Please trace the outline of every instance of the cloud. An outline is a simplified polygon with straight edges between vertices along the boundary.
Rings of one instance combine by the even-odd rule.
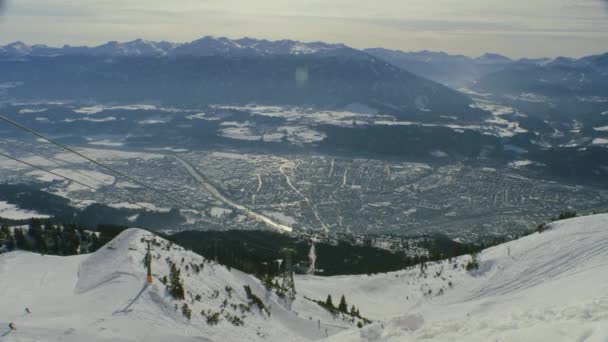
[[[224,36],[239,38],[246,35],[258,38],[340,42],[356,47],[381,46],[406,50],[431,49],[473,55],[491,51],[513,56],[578,55],[597,53],[608,44],[608,0],[537,0],[515,1],[493,0],[384,0],[377,2],[362,0],[262,0],[253,1],[233,0],[181,0],[177,1],[155,0],[0,0],[6,3],[4,14],[0,20],[0,45],[16,40],[60,46],[64,44],[79,45],[96,45],[111,40],[127,41],[138,38],[184,42],[206,35]]]

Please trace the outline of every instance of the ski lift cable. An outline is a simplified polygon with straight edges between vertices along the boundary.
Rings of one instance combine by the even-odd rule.
[[[63,161],[59,161],[55,158],[42,156],[42,155],[31,152],[28,153],[32,154],[32,155],[47,161],[57,166],[63,167],[67,166],[71,166],[67,162]],[[105,181],[84,173],[78,170],[72,169],[69,170],[72,171],[84,177],[88,178],[97,182],[103,185],[105,185]],[[20,147],[22,147],[11,141],[7,139],[0,138],[0,142],[1,141],[5,143],[13,146]]]
[[[0,119],[19,128],[28,132],[53,144],[81,157],[91,162],[96,165],[101,167],[117,175],[129,180],[162,196],[187,208],[192,209],[191,207],[184,202],[169,195],[147,184],[135,179],[132,177],[103,164],[79,152],[74,149],[62,144],[43,135],[27,127],[12,120],[5,116],[0,115]]]
[[[97,188],[74,179],[60,174],[30,163],[4,153],[0,151],[0,156],[4,157],[36,169],[50,174],[75,183],[95,191],[97,191]],[[145,210],[150,209],[134,202],[130,203],[140,207]],[[127,200],[130,202],[132,201]]]

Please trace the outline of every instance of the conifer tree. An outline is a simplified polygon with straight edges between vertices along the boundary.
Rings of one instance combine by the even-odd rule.
[[[4,226],[3,229],[5,228],[7,230],[4,230],[5,236],[5,241],[6,239],[5,245],[6,243],[6,249],[9,251],[11,251],[15,249],[16,242],[15,241],[14,236],[12,232],[8,227]]]
[[[30,250],[29,243],[26,238],[22,229],[15,229],[14,232],[15,239],[16,245],[17,248],[23,250]]]
[[[67,226],[62,230],[63,244],[63,255],[73,255],[78,254],[80,241],[75,225],[71,224]]]
[[[41,253],[47,253],[47,246],[44,237],[45,232],[43,231],[41,221],[37,219],[31,219],[29,226],[28,234],[32,239],[34,243],[34,250]]]
[[[176,299],[184,299],[185,295],[181,279],[181,273],[180,268],[179,270],[173,262],[171,265],[170,276],[169,291],[172,296]]]
[[[91,241],[91,242],[89,250],[90,252],[94,252],[98,250],[102,246],[100,240],[97,235],[97,234],[93,232],[90,237]]]
[[[328,307],[333,308],[334,306],[333,304],[331,295],[328,295],[327,299],[326,299],[325,303]]]
[[[340,302],[338,306],[338,310],[341,312],[346,313],[348,312],[348,307],[346,302],[345,297],[346,296],[342,295]]]

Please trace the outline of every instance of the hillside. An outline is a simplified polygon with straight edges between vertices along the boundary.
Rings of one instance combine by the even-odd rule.
[[[401,118],[420,118],[435,119],[443,115],[457,115],[465,119],[477,119],[485,115],[483,111],[469,107],[471,100],[468,96],[434,82],[426,80],[361,52],[353,55],[327,56],[321,55],[219,56],[180,56],[173,58],[141,57],[120,57],[109,59],[105,57],[84,56],[29,57],[25,60],[0,60],[0,82],[18,85],[6,91],[10,98],[27,101],[51,99],[74,101],[94,101],[102,103],[160,103],[170,106],[193,108],[211,104],[254,104],[310,106],[324,108],[341,108],[354,103],[360,103]]]
[[[402,69],[432,80],[455,88],[466,87],[479,78],[487,74],[498,71],[514,62],[514,61],[501,55],[491,54],[486,54],[477,58],[473,58],[461,55],[451,55],[444,52],[423,51],[415,52],[408,52],[379,48],[364,49],[364,51],[382,60],[390,63]]]
[[[608,335],[608,213],[550,223],[549,230],[485,250],[478,255],[479,268],[469,273],[459,270],[464,259],[432,264],[422,274],[419,269],[368,278],[340,277],[331,282],[333,288],[342,292],[371,317],[382,319],[382,323],[375,323],[358,332],[350,331],[336,336],[330,341],[428,341],[605,341]],[[325,286],[316,278],[304,277],[298,281],[308,294],[325,292]]]
[[[94,254],[69,257],[44,256],[22,252],[13,252],[0,255],[0,288],[3,304],[0,308],[0,333],[5,341],[20,341],[24,339],[74,341],[131,341],[136,340],[157,341],[195,340],[199,341],[280,339],[288,336],[290,340],[307,340],[321,338],[316,322],[284,310],[275,295],[264,296],[265,291],[258,280],[241,272],[216,265],[163,239],[157,238],[153,246],[154,283],[147,287],[144,263],[145,242],[141,239],[152,236],[144,230],[128,229]],[[170,269],[168,261],[175,263],[181,270],[186,300],[173,300],[160,280],[164,276],[169,277]],[[264,299],[271,311],[270,317],[256,306],[251,304],[245,293],[244,285],[250,286],[253,293]],[[192,311],[192,319],[188,320],[182,313],[183,303],[187,303]],[[333,319],[327,313],[317,312],[320,320],[333,323]],[[216,324],[209,324],[202,311],[210,317],[219,312]],[[310,314],[319,310],[310,303],[303,308]],[[13,322],[18,329],[7,333],[8,322]],[[32,312],[26,315],[24,311],[27,306]]]
[[[477,256],[478,268],[466,271],[472,257],[466,256],[410,268],[397,272],[367,276],[295,276],[297,298],[289,311],[275,294],[266,292],[258,280],[235,270],[229,270],[157,237],[152,247],[154,283],[145,287],[144,239],[152,234],[138,229],[129,229],[94,254],[69,257],[42,256],[23,252],[13,252],[0,255],[0,291],[3,295],[0,311],[0,332],[6,341],[38,340],[53,341],[111,340],[116,341],[144,340],[149,341],[243,341],[247,340],[286,341],[320,340],[328,335],[330,341],[412,341],[425,340],[478,341],[499,340],[604,341],[608,334],[608,213],[554,222],[546,231],[485,250]],[[330,293],[336,304],[343,293],[349,306],[353,303],[363,316],[374,322],[358,330],[352,321],[335,316],[307,298],[323,301]],[[174,300],[159,280],[170,273],[169,260],[180,268],[186,300]],[[269,316],[245,295],[244,285],[250,286],[252,291],[270,310]],[[207,324],[207,315],[220,312],[218,325]],[[190,321],[182,314],[182,303],[187,303],[193,312]],[[7,331],[7,322],[14,322],[18,330]],[[25,306],[31,310],[31,314],[24,314]]]

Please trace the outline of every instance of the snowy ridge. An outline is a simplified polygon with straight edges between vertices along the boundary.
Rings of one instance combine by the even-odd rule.
[[[317,340],[324,334],[309,317],[314,314],[325,323],[321,326],[333,333],[352,326],[334,319],[329,314],[317,309],[317,304],[306,302],[299,306],[299,310],[288,311],[282,307],[283,303],[276,295],[267,292],[257,279],[236,270],[229,270],[158,237],[152,245],[154,283],[147,284],[144,260],[146,253],[146,240],[155,236],[141,229],[128,229],[95,253],[69,257],[45,256],[23,252],[13,252],[0,255],[0,290],[2,294],[2,305],[0,309],[0,335],[4,335],[2,341],[38,340],[43,341],[217,341],[280,340],[284,338],[295,341]],[[161,280],[165,276],[169,277],[169,261],[180,267],[185,296],[185,300],[175,300],[169,294]],[[270,317],[256,306],[250,305],[243,286],[248,284],[254,294],[263,299],[265,306],[272,308]],[[218,322],[210,325],[202,312],[218,314]],[[192,311],[192,319],[187,319],[181,311],[185,302]],[[7,328],[9,322],[13,322],[18,329],[10,332]],[[235,325],[228,320],[239,318],[240,325]],[[29,315],[24,312],[26,306],[32,311]]]
[[[175,56],[260,56],[283,55],[318,55],[333,56],[343,54],[352,54],[356,53],[363,54],[359,51],[349,48],[342,44],[331,44],[320,42],[302,42],[291,40],[283,40],[273,41],[249,38],[233,39],[221,37],[206,36],[191,42],[183,43],[173,43],[164,41],[158,42],[140,39],[127,42],[112,41],[98,46],[72,46],[66,45],[59,48],[42,45],[28,45],[22,42],[16,42],[0,47],[0,57],[18,58],[28,56],[86,55],[91,56],[120,57],[139,57],[143,56],[152,57]]]
[[[69,257],[43,256],[31,253],[13,252],[0,255],[0,334],[4,341],[39,340],[44,341],[307,341],[324,339],[336,341],[605,341],[608,337],[608,213],[554,222],[548,226],[548,230],[484,250],[477,257],[479,268],[470,272],[465,269],[473,257],[465,256],[419,266],[396,272],[375,275],[323,277],[304,275],[295,277],[297,297],[289,311],[275,294],[266,291],[257,279],[241,272],[227,269],[158,237],[152,245],[154,283],[147,285],[145,281],[145,239],[154,235],[139,229],[128,229],[94,254]],[[363,316],[372,320],[371,324],[359,329],[353,323],[332,315],[304,297],[323,301],[329,293],[336,300],[344,294],[349,305],[354,304]],[[169,274],[170,262],[180,267],[185,293],[185,300],[173,300],[160,280]],[[271,311],[269,316],[254,306],[241,312],[248,300],[243,288],[247,284]],[[208,324],[202,312],[221,312],[217,325]],[[192,309],[192,319],[187,319],[182,313],[183,302]],[[235,325],[227,319],[236,316],[242,319],[242,325]],[[8,322],[15,322],[16,332],[6,329]],[[24,307],[29,307],[32,312],[25,315]]]

